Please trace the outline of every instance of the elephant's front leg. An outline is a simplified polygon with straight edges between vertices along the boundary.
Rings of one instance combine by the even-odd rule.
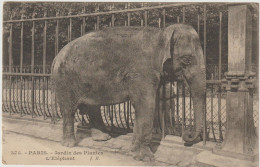
[[[154,116],[156,91],[155,90],[151,88],[152,89],[148,89],[143,93],[138,93],[139,95],[134,96],[132,100],[135,110],[136,117],[134,127],[134,134],[133,147],[132,151],[134,151],[134,159],[139,160],[148,161],[152,161],[154,160],[154,156],[150,149],[150,143],[152,138],[153,120]]]

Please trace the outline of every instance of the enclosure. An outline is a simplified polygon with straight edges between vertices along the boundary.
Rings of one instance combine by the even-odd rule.
[[[150,26],[162,28],[175,23],[186,23],[192,25],[199,35],[206,60],[207,90],[206,109],[206,118],[204,123],[206,131],[204,139],[217,142],[221,142],[224,140],[226,127],[226,93],[221,84],[224,74],[227,70],[228,54],[228,6],[237,4],[227,3],[122,3],[64,3],[55,2],[27,3],[9,2],[4,4],[3,39],[3,78],[2,93],[3,103],[2,107],[4,114],[15,115],[22,117],[30,117],[33,119],[42,119],[54,123],[50,120],[61,120],[62,114],[56,102],[55,96],[52,96],[50,82],[50,67],[53,59],[58,54],[59,50],[69,42],[89,32],[101,29],[106,27],[123,26]],[[194,123],[194,113],[188,85],[184,83],[170,83],[170,111],[171,123],[178,127],[179,133],[174,135],[181,136],[183,131],[193,127]],[[126,101],[119,104],[110,104],[106,106],[101,106],[103,120],[109,130],[114,133],[124,134],[132,131],[134,116],[134,110],[130,101]],[[258,42],[253,42],[253,61],[252,68],[254,72],[258,72]],[[258,95],[256,91],[253,93],[254,125],[258,127]],[[253,41],[258,41],[257,18],[254,14],[253,21]],[[88,121],[87,116],[76,113],[75,121],[80,122],[85,126]],[[253,13],[257,13],[253,5],[249,5]],[[161,117],[162,113],[161,108],[158,112],[158,116]],[[159,122],[162,126],[163,119]],[[54,9],[59,6],[57,10]]]

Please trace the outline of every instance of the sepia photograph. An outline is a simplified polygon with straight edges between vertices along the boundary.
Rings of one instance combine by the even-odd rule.
[[[259,167],[259,161],[259,5],[258,1],[244,2],[173,2],[163,2],[157,1],[123,2],[67,1],[3,1],[2,6],[2,115],[2,165],[43,165],[104,166],[163,166],[186,167]]]

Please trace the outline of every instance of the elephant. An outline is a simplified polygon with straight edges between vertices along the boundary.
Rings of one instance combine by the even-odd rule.
[[[156,96],[160,82],[161,76],[167,73],[167,76],[175,80],[187,82],[191,88],[193,102],[195,114],[195,128],[193,133],[185,132],[183,136],[184,141],[191,143],[195,141],[201,134],[203,127],[203,121],[205,106],[206,78],[205,71],[205,62],[199,38],[197,33],[192,26],[185,24],[173,24],[163,29],[151,27],[111,27],[89,33],[72,41],[62,48],[53,61],[51,72],[52,87],[56,93],[57,101],[63,114],[63,134],[62,145],[69,147],[73,147],[76,143],[74,131],[74,116],[78,105],[97,106],[122,102],[130,99],[135,110],[135,118],[132,150],[135,160],[154,161],[154,156],[150,149],[156,100]],[[170,66],[164,69],[163,66],[166,62]]]

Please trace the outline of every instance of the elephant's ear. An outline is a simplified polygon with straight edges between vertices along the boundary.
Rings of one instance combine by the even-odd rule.
[[[162,33],[163,38],[163,42],[164,44],[163,49],[161,55],[163,58],[162,63],[162,67],[165,61],[166,63],[166,60],[172,58],[172,55],[170,55],[174,52],[173,51],[171,47],[171,44],[176,26],[174,25],[172,25],[168,27],[163,30],[163,35]]]

